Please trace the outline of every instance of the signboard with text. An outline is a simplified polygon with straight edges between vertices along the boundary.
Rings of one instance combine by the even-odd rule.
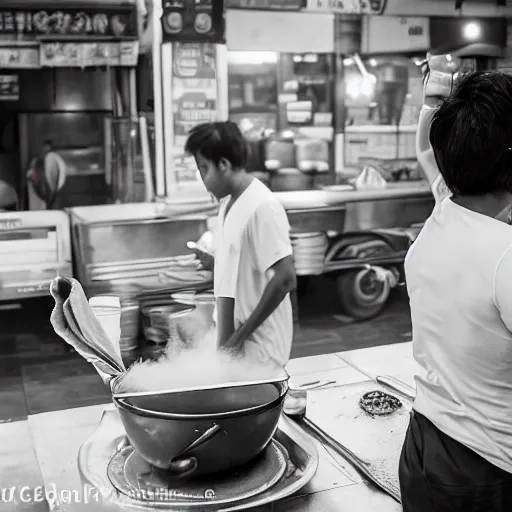
[[[298,11],[305,7],[307,0],[225,0],[226,8],[243,9],[271,10],[294,11]]]
[[[307,0],[306,11],[339,14],[372,14],[377,15],[382,14],[386,6],[386,0]]]
[[[404,52],[427,51],[430,47],[430,37],[429,18],[425,17],[402,17],[376,16],[363,18],[361,44],[361,52],[366,54],[377,53],[399,53]]]
[[[19,101],[19,76],[15,74],[6,74],[4,75],[0,75],[0,101]]]
[[[134,5],[105,5],[91,4],[90,8],[85,1],[83,6],[59,6],[58,0],[48,1],[48,8],[42,9],[34,7],[23,7],[15,2],[11,3],[7,0],[0,3],[0,36],[11,35],[24,39],[33,39],[37,37],[66,38],[137,38],[138,32],[137,10]]]
[[[173,146],[179,151],[184,147],[190,129],[200,123],[215,121],[217,117],[217,81],[216,72],[215,49],[213,45],[205,43],[174,43],[173,48],[172,103],[174,126],[174,137]],[[193,159],[181,159],[175,158],[175,165],[178,181],[197,181],[197,167]]]
[[[0,47],[0,68],[7,69],[36,69],[40,67],[40,56],[39,47]]]
[[[106,42],[76,43],[46,42],[41,44],[40,53],[40,65],[43,67],[86,67],[101,66],[124,67],[133,67],[137,65],[139,49],[138,51],[138,41],[126,41],[122,42]]]

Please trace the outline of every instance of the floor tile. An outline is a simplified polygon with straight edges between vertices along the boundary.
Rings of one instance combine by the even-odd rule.
[[[367,376],[354,368],[348,366],[345,367],[317,372],[293,376],[290,380],[290,386],[291,388],[312,384],[318,382],[329,382],[331,383],[318,389],[324,389],[361,382],[369,380]],[[307,393],[314,393],[313,389]]]
[[[29,494],[43,485],[43,479],[32,442],[32,438],[28,421],[20,421],[15,423],[5,423],[0,425],[0,439],[4,442],[0,442],[0,474],[1,490],[5,492],[14,488],[11,500],[11,493],[3,499],[7,502],[1,504],[0,511],[5,512],[45,512],[49,509],[45,502],[39,502],[23,503],[31,498]],[[20,491],[24,488],[23,495]],[[18,503],[13,502],[16,498]]]
[[[10,335],[0,335],[0,358],[6,356],[12,355],[16,353],[15,336],[8,334]]]
[[[286,367],[287,372],[291,376],[328,370],[345,367],[348,364],[334,354],[322,354],[324,355],[313,356],[305,358],[295,358],[291,360]]]
[[[28,412],[26,402],[20,363],[16,356],[0,358],[0,423],[22,419],[26,419]]]
[[[75,360],[60,361],[49,364],[23,366],[23,381],[29,414],[35,414],[39,413],[100,404],[110,401],[110,393],[90,363],[80,358]]]

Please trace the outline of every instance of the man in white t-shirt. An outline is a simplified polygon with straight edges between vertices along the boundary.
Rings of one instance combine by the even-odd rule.
[[[249,149],[237,125],[231,122],[217,122],[199,125],[191,131],[185,147],[186,152],[194,156],[203,181],[208,191],[220,200],[220,207],[214,239],[214,294],[216,298],[218,343],[223,348],[259,362],[275,364],[283,368],[289,360],[293,335],[293,320],[290,293],[295,287],[296,280],[289,234],[290,228],[285,210],[269,189],[258,180],[244,171]]]
[[[512,507],[512,227],[506,222],[512,201],[512,77],[497,72],[472,74],[464,78],[452,93],[452,75],[432,68],[425,84],[425,105],[421,113],[417,144],[418,158],[433,188],[437,205],[406,257],[405,270],[411,309],[414,357],[423,370],[416,378],[417,391],[410,423],[401,455],[399,473],[404,512],[510,512]]]

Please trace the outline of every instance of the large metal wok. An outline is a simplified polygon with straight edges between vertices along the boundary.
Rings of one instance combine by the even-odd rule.
[[[229,387],[170,393],[124,399],[113,397],[128,437],[136,452],[150,464],[179,477],[197,476],[222,471],[242,465],[256,457],[268,444],[275,433],[288,388],[287,379],[280,382],[243,385],[239,383]],[[111,388],[115,392],[116,386],[115,380]]]
[[[74,279],[56,278],[50,289],[56,303],[51,320],[56,333],[76,349],[85,358],[93,364],[105,383],[109,385],[113,395],[113,401],[118,410],[129,440],[138,454],[153,466],[181,478],[222,471],[244,464],[258,455],[268,444],[275,433],[285,397],[288,391],[288,376],[284,370],[278,377],[254,382],[233,382],[201,389],[177,389],[154,393],[135,393],[128,397],[121,394],[123,377],[127,374],[117,352],[113,347],[91,309],[80,284]]]

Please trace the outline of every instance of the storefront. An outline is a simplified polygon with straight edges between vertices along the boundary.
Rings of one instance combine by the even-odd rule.
[[[101,4],[72,0],[64,2],[36,0],[4,1],[0,7],[0,105],[3,125],[0,164],[9,168],[9,176],[15,182],[19,209],[37,210],[45,206],[27,187],[26,172],[33,157],[39,154],[44,141],[51,140],[55,150],[65,160],[68,176],[65,193],[68,206],[106,203],[109,199],[108,185],[112,183],[112,139],[111,118],[126,117],[136,114],[134,69],[137,63],[139,53],[137,11],[135,5],[115,0]]]

